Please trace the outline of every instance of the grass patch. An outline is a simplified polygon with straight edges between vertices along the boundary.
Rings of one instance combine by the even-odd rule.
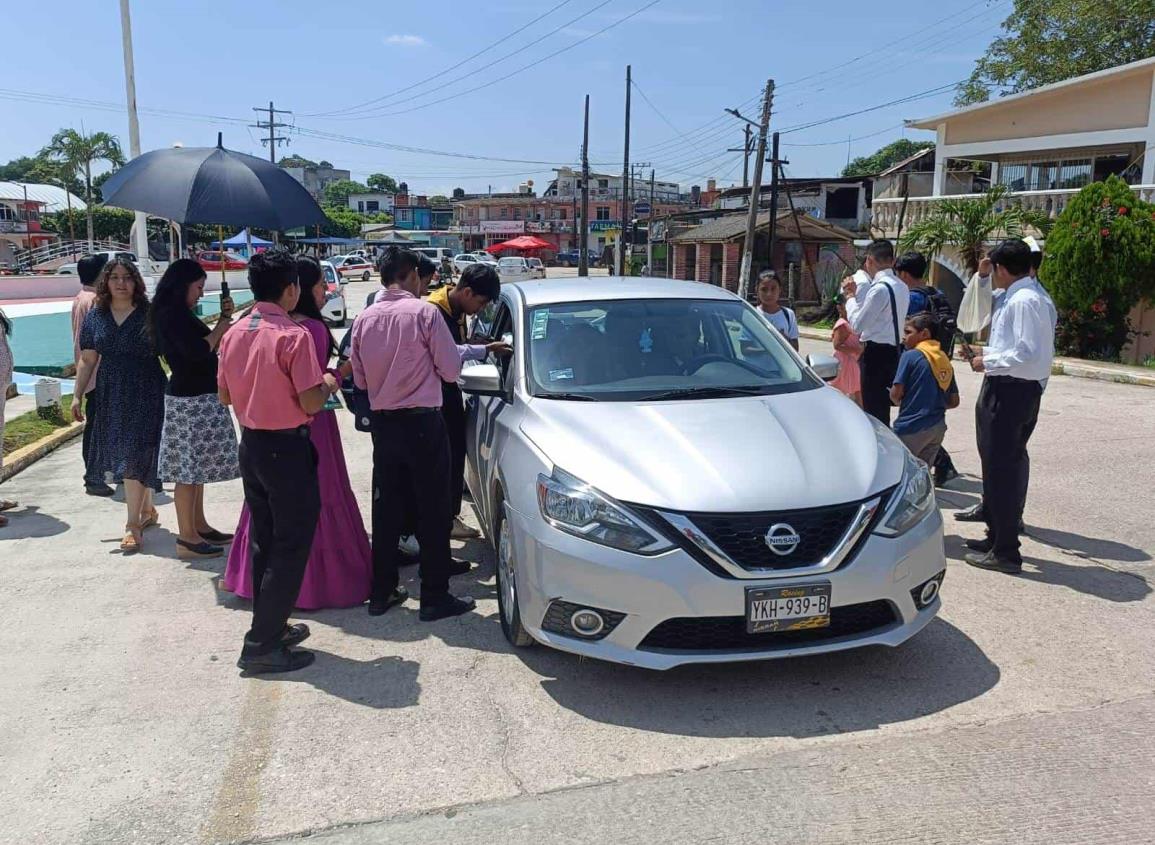
[[[815,322],[807,322],[800,324],[803,326],[809,328],[832,329],[836,321],[832,318],[825,318]]]
[[[3,454],[7,455],[36,441],[51,434],[55,431],[71,424],[71,412],[72,395],[64,395],[62,399],[61,414],[55,418],[44,416],[37,410],[27,412],[7,422],[4,428],[3,441]]]

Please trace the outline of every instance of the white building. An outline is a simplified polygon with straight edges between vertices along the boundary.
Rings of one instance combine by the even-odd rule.
[[[382,212],[392,214],[394,211],[395,195],[390,193],[373,193],[363,193],[351,194],[348,199],[348,207],[354,211],[367,214]]]
[[[582,185],[581,171],[570,168],[557,168],[556,177],[550,184],[542,196],[571,200],[580,196]],[[613,200],[622,198],[622,178],[620,174],[616,175],[590,172],[590,194],[591,201],[602,199]],[[679,185],[675,182],[655,181],[654,188],[654,201],[661,203],[676,203],[680,201]],[[650,201],[650,184],[647,170],[644,176],[640,171],[632,181],[631,202]]]

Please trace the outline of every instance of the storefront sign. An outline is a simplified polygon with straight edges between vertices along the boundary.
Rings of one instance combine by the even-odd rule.
[[[596,232],[604,232],[616,230],[620,228],[620,222],[616,220],[595,220],[590,222],[589,229]]]
[[[478,226],[480,232],[487,233],[521,233],[525,231],[525,221],[499,221],[479,221]]]

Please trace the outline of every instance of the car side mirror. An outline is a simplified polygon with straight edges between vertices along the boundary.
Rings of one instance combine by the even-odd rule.
[[[469,395],[486,396],[504,396],[505,392],[502,387],[501,373],[498,367],[492,364],[480,364],[461,371],[460,384],[462,392]]]
[[[807,356],[807,363],[815,374],[824,381],[830,382],[837,378],[840,368],[840,362],[833,356],[825,354],[814,353]]]

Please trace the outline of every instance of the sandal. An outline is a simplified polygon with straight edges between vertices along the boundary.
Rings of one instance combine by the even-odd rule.
[[[9,525],[9,520],[7,517],[0,515],[0,529]]]
[[[120,544],[120,549],[124,555],[137,554],[141,549],[142,542],[141,533],[142,529],[141,526],[126,525],[126,532]]]
[[[10,500],[0,500],[0,512],[10,510],[16,508],[20,504],[16,501]]]
[[[199,543],[190,543],[178,538],[176,542],[178,559],[186,560],[212,558],[221,557],[224,551],[222,547],[203,541]]]
[[[158,526],[160,523],[158,510],[154,508],[152,510],[142,513],[142,521],[140,527],[142,531],[151,527]]]

